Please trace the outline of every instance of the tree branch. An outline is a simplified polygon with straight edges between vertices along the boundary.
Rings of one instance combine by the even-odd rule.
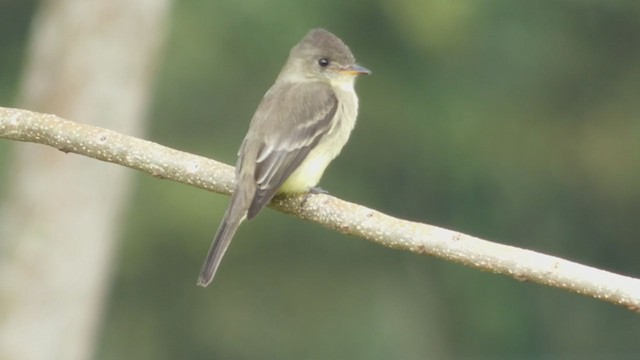
[[[640,280],[594,268],[532,251],[490,242],[454,231],[433,226],[394,218],[374,210],[326,195],[307,195],[293,196],[273,201],[270,207],[317,223],[343,233],[361,237],[384,246],[424,255],[431,255],[485,271],[506,275],[521,281],[529,281],[574,292],[622,306],[640,313]],[[15,109],[0,108],[0,138],[45,144],[67,152],[71,152],[140,170],[160,178],[168,179],[223,194],[231,194],[234,182],[234,172],[232,167],[209,159],[165,147],[155,143],[120,134],[114,131],[65,120],[56,116]]]

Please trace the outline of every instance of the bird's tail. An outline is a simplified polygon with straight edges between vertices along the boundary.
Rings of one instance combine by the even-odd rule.
[[[220,264],[221,260],[238,228],[242,222],[246,217],[246,206],[243,200],[236,197],[236,195],[243,196],[240,194],[233,194],[230,205],[220,225],[209,250],[197,281],[197,285],[205,287],[211,283]]]

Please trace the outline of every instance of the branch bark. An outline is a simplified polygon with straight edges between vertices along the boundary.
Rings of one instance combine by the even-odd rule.
[[[566,290],[625,307],[634,312],[640,312],[640,280],[587,266],[555,257],[516,247],[494,243],[454,231],[425,224],[398,219],[368,208],[326,195],[314,194],[275,199],[269,206],[275,209],[320,224],[346,234],[355,235],[384,246],[424,255],[431,255],[481,270],[506,275],[521,281],[529,281]],[[186,153],[151,142],[120,134],[110,130],[69,121],[56,116],[15,109],[0,108],[0,138],[45,144],[67,152],[71,152],[139,170],[160,178],[172,180],[222,194],[231,194],[234,182],[234,172],[232,167],[210,159]]]

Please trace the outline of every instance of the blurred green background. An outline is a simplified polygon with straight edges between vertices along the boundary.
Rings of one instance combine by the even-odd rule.
[[[348,43],[361,64],[373,70],[373,75],[359,79],[360,117],[351,141],[327,172],[321,185],[334,195],[403,218],[450,228],[497,242],[519,246],[635,277],[640,276],[640,100],[640,4],[636,1],[545,0],[541,1],[436,0],[362,1],[327,0],[323,2],[202,0],[175,2],[152,105],[149,140],[233,164],[237,150],[258,102],[276,77],[290,49],[310,28],[324,26]],[[97,350],[98,359],[413,359],[436,358],[489,359],[595,359],[600,358],[635,359],[640,353],[640,322],[638,316],[622,308],[566,292],[485,273],[435,259],[391,250],[268,210],[241,228],[211,288],[197,288],[194,281],[229,198],[135,172],[136,189],[129,208]],[[0,3],[0,106],[14,106],[35,1],[12,1]],[[0,142],[0,181],[3,174],[8,142]]]

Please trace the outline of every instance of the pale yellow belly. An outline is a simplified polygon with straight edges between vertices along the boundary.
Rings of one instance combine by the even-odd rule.
[[[318,184],[322,176],[324,171],[332,159],[331,159],[324,155],[317,153],[315,156],[313,150],[306,159],[302,163],[289,177],[280,188],[279,192],[284,193],[299,193],[306,192],[311,188]]]
[[[329,164],[340,152],[346,143],[354,126],[357,112],[357,97],[353,99],[348,99],[354,102],[353,106],[349,106],[350,114],[345,114],[345,107],[343,106],[338,110],[342,120],[338,122],[334,128],[320,141],[301,164],[290,176],[281,187],[279,192],[284,193],[302,193],[307,191],[318,184],[325,170]]]

